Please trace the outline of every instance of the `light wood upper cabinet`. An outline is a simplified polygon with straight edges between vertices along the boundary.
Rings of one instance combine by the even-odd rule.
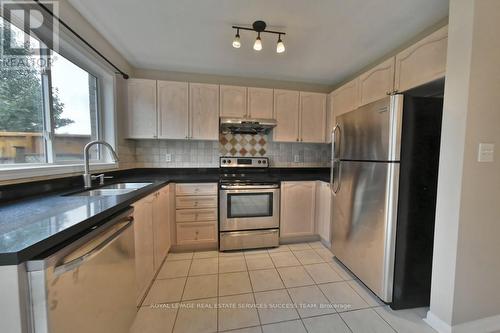
[[[326,119],[326,94],[306,92],[300,92],[300,142],[317,143],[325,143]]]
[[[128,94],[127,117],[127,138],[143,138],[148,139],[157,137],[157,123],[156,100],[156,90],[157,88],[155,80],[135,79],[130,79],[128,82]]]
[[[153,240],[154,246],[154,263],[155,271],[159,269],[171,246],[170,223],[170,199],[169,195],[170,189],[168,185],[155,193],[155,199],[153,202],[153,230],[154,236]]]
[[[394,90],[394,78],[395,58],[392,57],[366,72],[359,77],[359,100],[360,106],[368,104],[384,98]]]
[[[274,117],[277,121],[277,125],[273,131],[274,141],[281,142],[292,142],[299,141],[299,106],[300,94],[298,91],[282,90],[274,90]]]
[[[448,33],[448,27],[447,26],[438,30],[400,53],[396,57],[395,89],[401,93],[407,90],[435,80],[445,76],[446,68]]]
[[[306,236],[315,234],[315,211],[316,189],[316,181],[300,181],[296,182],[281,182],[281,215],[280,236],[283,237]]]
[[[189,106],[189,96],[188,83],[182,82],[158,81],[157,86],[158,110],[158,137],[168,139],[184,139],[188,137],[189,125],[189,116],[188,112]]]
[[[222,85],[220,87],[220,117],[230,117],[241,118],[246,117],[247,113],[247,87],[232,86]]]
[[[255,119],[273,119],[273,109],[274,93],[273,89],[259,88],[248,88],[248,100],[247,104],[248,108],[248,117]]]
[[[335,123],[335,118],[343,114],[356,109],[359,105],[359,82],[358,78],[357,78],[335,90],[332,94],[332,98],[333,120]]]
[[[218,140],[219,136],[219,85],[207,84],[195,84],[193,83],[189,85],[190,87],[190,133],[189,137],[198,140]]]

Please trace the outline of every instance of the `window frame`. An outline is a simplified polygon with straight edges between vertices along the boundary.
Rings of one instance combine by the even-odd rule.
[[[96,78],[97,136],[99,140],[106,140],[117,151],[116,98],[116,74],[103,61],[99,59],[88,49],[79,42],[70,32],[59,29],[59,49],[56,53]],[[53,148],[53,144],[55,137],[55,130],[52,117],[51,88],[49,87],[50,104],[49,119],[47,119],[47,108],[43,100],[44,121],[51,120],[51,128],[48,132],[45,123],[43,133],[45,148],[45,163],[7,164],[0,165],[0,181],[13,181],[17,179],[48,176],[55,176],[84,171],[84,161],[55,161],[55,152],[50,152],[51,158],[48,150]],[[91,167],[92,171],[115,169],[119,167],[119,163],[112,160],[110,154],[103,149],[99,149],[99,160],[92,160]],[[5,21],[19,28],[14,22],[10,22],[1,17]]]

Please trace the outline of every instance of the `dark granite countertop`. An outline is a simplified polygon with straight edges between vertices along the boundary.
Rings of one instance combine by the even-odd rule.
[[[2,202],[0,206],[0,265],[15,265],[35,258],[41,254],[88,231],[93,227],[101,224],[117,213],[128,208],[131,204],[161,188],[171,182],[179,183],[194,182],[217,182],[219,178],[219,169],[136,169],[111,172],[106,175],[113,175],[114,179],[107,184],[122,182],[151,182],[152,184],[138,190],[123,195],[92,197],[67,195],[83,189],[80,177],[74,177],[15,185],[0,186],[0,198]],[[270,168],[270,174],[281,181],[297,181],[314,180],[329,181],[329,168]]]

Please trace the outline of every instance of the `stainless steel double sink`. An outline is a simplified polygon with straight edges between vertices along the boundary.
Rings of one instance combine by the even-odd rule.
[[[143,188],[152,184],[150,181],[146,183],[120,183],[108,185],[96,189],[92,189],[72,194],[74,196],[114,196],[126,194],[137,190]]]

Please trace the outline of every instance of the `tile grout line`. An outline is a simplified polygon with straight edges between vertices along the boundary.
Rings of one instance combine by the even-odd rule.
[[[181,309],[180,306],[182,304],[182,300],[185,290],[186,284],[187,286],[187,281],[189,277],[189,272],[191,268],[193,260],[194,254],[193,252],[193,256],[191,259],[187,273],[186,278],[180,300],[178,303],[179,306],[176,312],[176,314],[172,328],[171,332],[173,332],[175,330],[175,326],[177,322],[178,316]]]
[[[249,281],[252,293],[252,297],[254,302],[254,305],[257,307],[257,301],[256,303],[255,293],[252,282],[250,277],[250,273],[248,269],[248,265],[245,255],[244,257],[245,265],[247,269],[247,274]],[[257,313],[259,324],[262,333],[262,323],[258,309],[256,308],[255,309],[255,310]]]

